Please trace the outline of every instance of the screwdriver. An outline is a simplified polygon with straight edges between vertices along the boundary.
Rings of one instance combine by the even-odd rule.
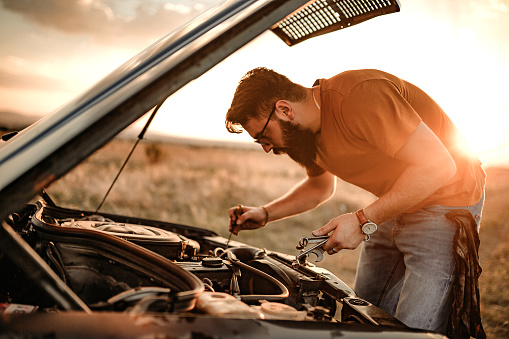
[[[238,219],[243,213],[243,206],[240,204],[239,203],[234,211],[234,220],[232,221],[232,225],[236,223]],[[226,249],[228,248],[231,237],[233,233],[231,230],[226,244]]]

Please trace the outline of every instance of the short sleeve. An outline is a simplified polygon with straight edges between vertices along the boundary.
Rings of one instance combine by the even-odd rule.
[[[400,89],[391,81],[384,79],[373,79],[364,81],[352,88],[345,96],[342,103],[342,108],[343,118],[349,130],[354,137],[365,141],[391,157],[393,157],[404,144],[415,130],[422,119],[415,111],[401,93]]]

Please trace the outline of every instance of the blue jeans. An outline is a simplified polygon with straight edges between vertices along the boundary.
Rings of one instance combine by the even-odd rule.
[[[363,246],[358,264],[354,288],[358,296],[376,305],[401,321],[407,326],[439,332],[445,334],[452,303],[451,289],[454,278],[453,240],[456,229],[456,225],[444,216],[453,209],[467,209],[472,213],[477,223],[478,232],[484,200],[484,196],[477,204],[465,207],[428,206],[414,213],[401,215],[379,226],[379,228]]]

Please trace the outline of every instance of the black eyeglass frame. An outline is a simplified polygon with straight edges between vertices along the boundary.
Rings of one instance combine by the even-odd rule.
[[[257,138],[254,139],[254,142],[259,144],[263,146],[267,146],[270,145],[270,144],[261,140],[268,124],[270,121],[272,116],[275,112],[276,108],[275,104],[274,107],[269,115],[267,120],[263,128],[260,133],[259,133]]]

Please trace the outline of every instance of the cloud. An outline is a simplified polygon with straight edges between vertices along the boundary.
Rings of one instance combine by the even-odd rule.
[[[26,20],[39,26],[70,34],[79,34],[91,36],[98,44],[109,44],[113,42],[117,45],[125,44],[130,46],[134,44],[136,48],[142,47],[185,23],[194,17],[204,8],[208,7],[219,1],[215,0],[204,0],[206,4],[189,1],[180,1],[178,5],[167,1],[159,1],[155,0],[149,1],[138,0],[134,1],[110,0],[90,0],[72,1],[50,0],[0,0],[5,9],[22,15]]]
[[[50,28],[72,33],[84,33],[97,30],[102,30],[102,26],[111,19],[111,14],[107,7],[100,4],[94,1],[65,1],[53,0],[41,1],[19,0],[2,0],[5,9],[22,14],[26,19],[35,23],[43,27]]]
[[[32,0],[0,0],[0,97],[0,108],[27,106],[26,110],[48,111],[89,87],[148,45],[187,22],[204,10],[223,0],[33,0]],[[31,103],[23,101],[27,90],[32,97],[39,95],[37,108],[29,107]]]

